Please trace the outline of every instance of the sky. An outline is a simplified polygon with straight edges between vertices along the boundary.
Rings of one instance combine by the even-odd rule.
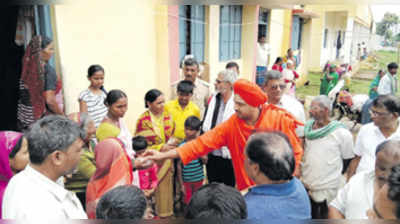
[[[385,13],[385,12],[389,12],[398,14],[400,17],[400,4],[396,4],[397,5],[372,5],[371,7],[375,23],[376,22],[380,22],[382,19]],[[400,1],[398,2],[400,3]]]

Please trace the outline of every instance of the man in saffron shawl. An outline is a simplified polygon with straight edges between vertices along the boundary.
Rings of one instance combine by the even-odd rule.
[[[234,83],[234,104],[235,114],[225,121],[196,139],[189,142],[182,146],[167,152],[159,152],[152,150],[147,151],[147,159],[149,159],[157,161],[170,158],[180,158],[184,164],[188,164],[189,162],[214,150],[226,146],[229,148],[232,159],[236,181],[236,185],[239,190],[243,190],[254,185],[254,183],[248,176],[244,168],[244,148],[247,140],[252,133],[257,130],[276,130],[285,133],[288,137],[293,147],[297,168],[300,163],[303,152],[299,139],[295,132],[296,127],[303,124],[294,118],[291,114],[280,108],[272,104],[266,105],[267,97],[263,91],[255,84],[244,79],[240,79]]]

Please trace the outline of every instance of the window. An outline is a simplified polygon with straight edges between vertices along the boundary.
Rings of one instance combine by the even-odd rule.
[[[327,43],[328,33],[328,29],[325,29],[324,31],[324,35],[323,48],[327,48]]]
[[[189,5],[181,5],[179,8],[179,45],[180,59],[182,60],[185,55],[191,54],[200,62],[204,62],[204,51],[205,21],[205,6]]]
[[[219,50],[219,61],[225,61],[235,59],[239,59],[241,56],[241,39],[242,17],[242,6],[220,6],[220,27]]]
[[[301,37],[302,33],[303,19],[298,16],[299,15],[294,15],[292,21],[292,36],[291,47],[293,50],[297,50],[301,48]]]
[[[269,29],[268,31],[269,19],[269,14],[270,14],[268,9],[260,8],[259,17],[258,34],[259,37],[262,36],[268,37]]]

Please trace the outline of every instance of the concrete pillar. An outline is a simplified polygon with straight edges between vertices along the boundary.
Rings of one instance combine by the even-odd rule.
[[[344,53],[344,63],[352,63],[352,59],[357,52],[354,52],[353,39],[354,18],[355,17],[352,17],[348,16],[347,19],[346,29],[345,42],[343,47]]]

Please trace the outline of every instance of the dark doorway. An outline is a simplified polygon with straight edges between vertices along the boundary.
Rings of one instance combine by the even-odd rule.
[[[0,130],[17,130],[16,121],[18,94],[18,86],[22,65],[22,59],[24,52],[24,46],[17,46],[15,43],[15,39],[18,10],[18,6],[10,6],[8,7],[0,7],[0,60],[0,95],[1,103]]]

